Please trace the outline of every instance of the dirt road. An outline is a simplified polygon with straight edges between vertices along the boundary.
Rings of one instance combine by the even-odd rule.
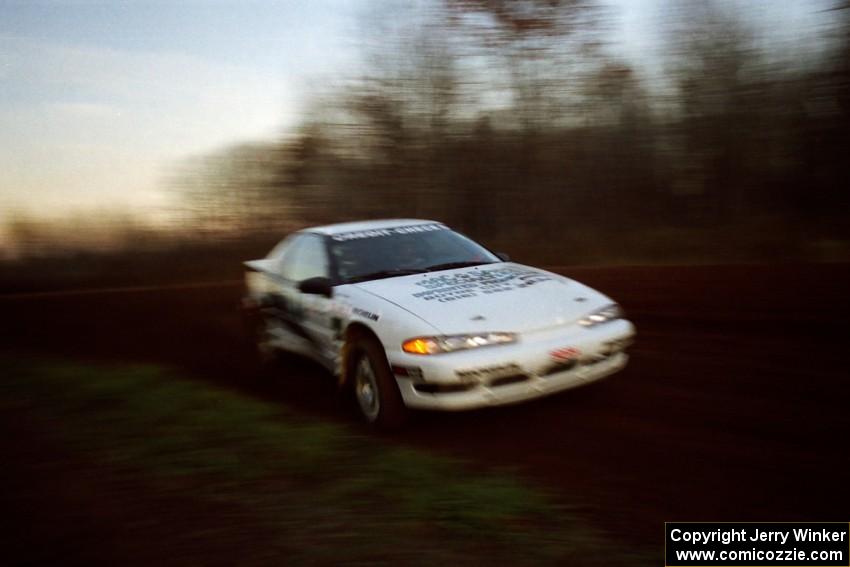
[[[664,520],[847,520],[850,503],[847,476],[850,433],[850,378],[844,353],[850,309],[850,265],[803,265],[797,266],[656,267],[559,270],[618,299],[639,329],[628,370],[593,386],[529,404],[461,414],[422,414],[411,429],[393,437],[394,442],[409,443],[490,465],[511,467],[541,482],[566,501],[579,504],[580,513],[627,542],[661,546]],[[159,362],[187,368],[200,378],[231,384],[268,399],[283,401],[326,418],[354,421],[353,414],[336,398],[331,378],[310,362],[289,357],[275,384],[257,387],[245,358],[237,309],[239,286],[232,284],[0,298],[3,320],[0,341],[11,348],[93,360]]]

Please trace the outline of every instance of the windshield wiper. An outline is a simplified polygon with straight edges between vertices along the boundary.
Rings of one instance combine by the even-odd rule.
[[[392,269],[388,270],[383,270],[353,277],[346,279],[345,283],[349,284],[372,280],[423,273],[429,270],[425,269]]]
[[[424,270],[429,272],[452,269],[475,266],[479,265],[492,263],[493,262],[475,261],[460,261],[456,262],[452,262],[433,265]]]

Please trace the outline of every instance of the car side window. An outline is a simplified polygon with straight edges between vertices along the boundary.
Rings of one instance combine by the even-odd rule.
[[[286,279],[293,279],[291,275],[294,269],[296,258],[299,249],[303,240],[303,235],[294,235],[289,237],[275,248],[269,256],[271,259],[273,255],[277,263],[277,272]]]
[[[291,253],[288,251],[284,259],[284,277],[293,281],[298,282],[315,277],[329,277],[329,263],[325,243],[321,236],[310,234],[306,234],[299,239]]]
[[[286,252],[292,248],[293,243],[299,238],[300,234],[291,234],[278,243],[267,255],[265,259],[281,261]]]

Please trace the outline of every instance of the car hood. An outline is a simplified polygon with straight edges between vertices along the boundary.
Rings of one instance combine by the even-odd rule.
[[[524,333],[573,323],[588,313],[612,302],[607,297],[571,279],[546,271],[514,263],[498,263],[466,268],[376,280],[355,284],[360,289],[382,298],[412,313],[431,324],[445,334],[497,331]]]

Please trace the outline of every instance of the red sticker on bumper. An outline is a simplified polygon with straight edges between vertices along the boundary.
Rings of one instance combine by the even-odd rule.
[[[571,360],[580,356],[580,349],[573,347],[564,347],[550,352],[550,356],[554,359],[560,361],[566,361]]]

